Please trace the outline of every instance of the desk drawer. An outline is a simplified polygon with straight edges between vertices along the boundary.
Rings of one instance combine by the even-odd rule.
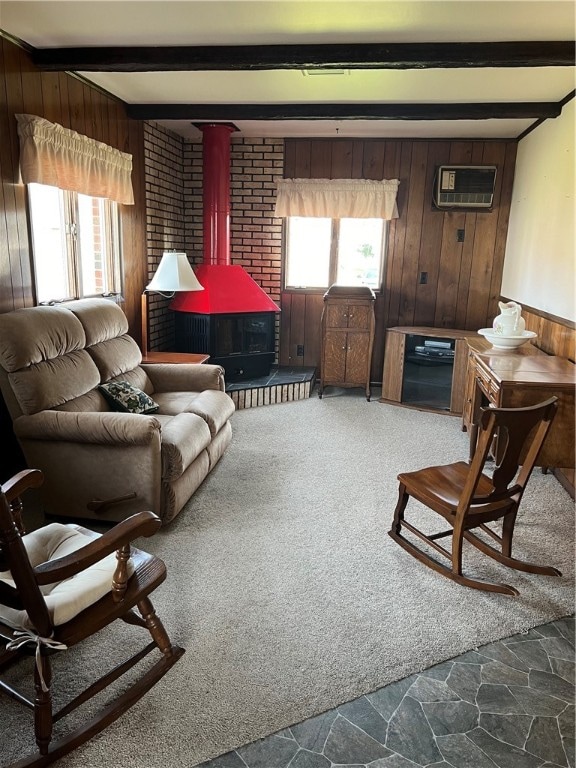
[[[477,385],[484,394],[493,405],[498,405],[499,395],[498,385],[494,381],[488,374],[476,365],[475,376]]]

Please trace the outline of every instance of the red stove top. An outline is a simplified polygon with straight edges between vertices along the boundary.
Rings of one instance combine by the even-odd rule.
[[[229,264],[203,264],[195,268],[195,273],[200,283],[204,287],[204,291],[184,292],[177,293],[169,306],[173,310],[183,312],[203,314],[217,314],[271,312],[280,312],[280,308],[275,303],[258,285],[241,266]]]

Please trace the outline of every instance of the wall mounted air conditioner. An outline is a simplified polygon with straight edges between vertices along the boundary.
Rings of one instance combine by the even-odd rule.
[[[492,207],[496,175],[497,170],[496,166],[466,166],[455,165],[451,166],[441,166],[437,169],[434,181],[433,201],[436,207],[441,210],[467,208],[486,209]]]

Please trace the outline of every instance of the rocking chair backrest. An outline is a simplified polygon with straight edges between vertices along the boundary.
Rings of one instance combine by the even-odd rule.
[[[486,504],[495,503],[522,494],[533,469],[539,452],[546,437],[557,409],[557,398],[553,397],[539,404],[522,408],[487,408],[483,410],[478,441],[470,472],[471,478],[469,504]],[[495,466],[492,476],[493,489],[490,494],[482,496],[474,495],[490,450],[495,450]]]
[[[0,549],[3,555],[3,567],[7,566],[15,585],[15,589],[0,580],[0,602],[10,607],[26,611],[38,634],[43,637],[51,637],[53,630],[53,625],[43,596],[36,580],[34,571],[23,543],[22,538],[12,514],[11,505],[5,493],[0,490]]]

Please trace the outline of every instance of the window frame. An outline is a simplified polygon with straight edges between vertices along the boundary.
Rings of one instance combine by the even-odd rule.
[[[121,301],[124,288],[124,278],[120,205],[115,201],[90,195],[82,195],[89,200],[97,200],[99,204],[98,218],[101,235],[101,269],[94,268],[94,280],[97,272],[101,271],[102,275],[103,291],[92,293],[84,290],[83,266],[81,247],[79,197],[80,193],[48,185],[27,184],[27,203],[34,285],[37,303],[41,305],[55,304],[81,298],[106,297],[116,297]],[[70,295],[38,298],[47,291],[40,291],[37,264],[37,245],[34,230],[33,202],[34,186],[47,186],[58,192],[61,221],[61,233],[60,240],[63,250],[63,270]]]
[[[338,250],[341,218],[331,218],[331,236],[329,262],[328,277],[329,282],[327,286],[289,286],[286,281],[288,271],[287,267],[290,219],[294,217],[285,217],[283,231],[283,249],[282,290],[286,292],[301,293],[323,293],[337,281],[338,263]],[[389,222],[383,218],[379,271],[377,287],[370,287],[377,294],[382,293],[385,274],[385,266],[387,259],[389,236]]]

